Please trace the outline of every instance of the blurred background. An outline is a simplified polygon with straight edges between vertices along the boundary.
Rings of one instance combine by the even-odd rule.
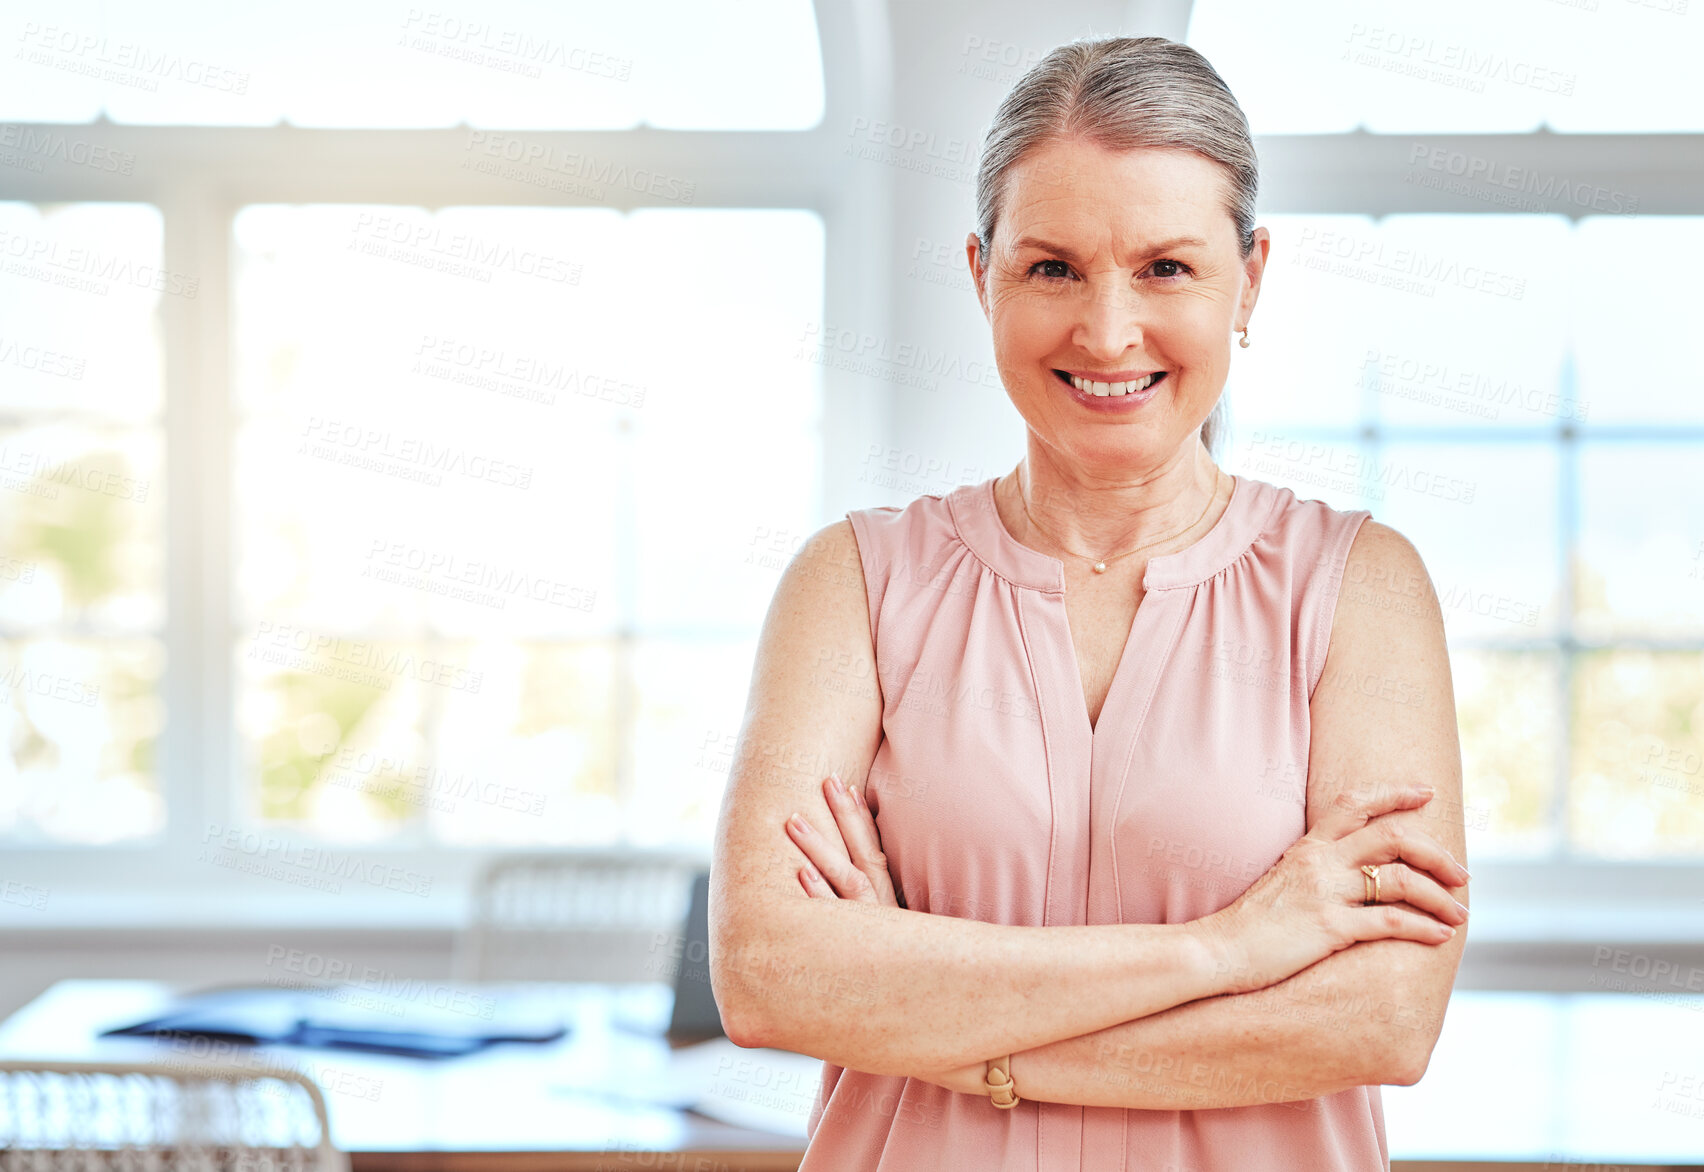
[[[764,611],[782,569],[805,536],[852,508],[897,504],[1004,473],[1023,455],[1021,422],[1002,392],[963,257],[981,136],[1009,84],[1059,42],[1115,32],[1185,38],[1223,73],[1257,134],[1271,263],[1246,350],[1233,347],[1221,465],[1394,525],[1422,552],[1444,605],[1459,712],[1475,910],[1459,988],[1602,988],[1620,951],[1647,961],[1613,970],[1623,984],[1704,967],[1704,385],[1697,358],[1704,251],[1704,15],[1685,0],[1166,2],[966,0],[486,1],[475,8],[319,0],[273,6],[0,1],[0,1013],[65,976],[254,977],[282,945],[405,973],[445,973],[480,869],[511,852],[673,851],[707,859]]]

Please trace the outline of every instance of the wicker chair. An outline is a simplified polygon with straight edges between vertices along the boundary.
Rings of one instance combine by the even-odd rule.
[[[4,1172],[349,1172],[349,1160],[331,1141],[325,1100],[314,1082],[296,1071],[274,1067],[167,1062],[127,1063],[0,1061],[0,1169]]]
[[[620,983],[666,979],[678,962],[678,941],[686,917],[694,875],[709,868],[709,859],[683,852],[608,851],[504,856],[491,862],[474,883],[471,924],[458,939],[454,975],[462,981],[578,981]]]

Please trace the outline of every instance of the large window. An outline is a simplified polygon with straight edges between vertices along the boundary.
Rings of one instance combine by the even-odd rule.
[[[800,211],[447,208],[433,215],[409,207],[248,206],[236,217],[233,298],[235,673],[244,820],[291,825],[333,840],[380,841],[411,834],[435,843],[707,842],[719,804],[721,775],[692,764],[705,731],[738,727],[756,632],[775,580],[742,562],[760,525],[801,531],[814,516],[815,494],[774,490],[814,484],[818,468],[818,390],[806,366],[782,360],[784,324],[793,313],[820,314],[823,242],[820,218]]]
[[[163,478],[163,358],[157,311],[162,296],[182,296],[162,269],[162,224],[156,208],[130,203],[46,206],[0,203],[0,510],[0,728],[0,834],[13,838],[100,844],[156,835],[166,822],[157,769],[166,615],[164,541],[168,499]]]
[[[94,0],[15,0],[5,6],[8,68],[0,74],[0,117],[17,122],[83,124],[102,116],[120,124],[271,127],[574,129],[805,130],[819,124],[824,110],[822,62],[813,7],[804,0],[741,0],[736,6],[669,0],[616,5],[595,0],[489,0],[441,7],[303,0],[265,17],[212,0],[176,0],[126,8]]]
[[[1233,428],[1225,453],[1229,467],[1346,508],[1365,508],[1411,537],[1426,558],[1445,612],[1462,741],[1469,852],[1477,859],[1580,867],[1629,861],[1697,864],[1704,852],[1704,388],[1689,341],[1704,305],[1684,259],[1704,251],[1704,190],[1696,175],[1703,127],[1689,60],[1704,47],[1700,22],[1675,3],[1408,6],[1321,3],[1309,21],[1245,0],[1199,0],[1189,38],[1224,74],[1261,138],[1268,205],[1319,210],[1266,216],[1274,246],[1249,351],[1239,352],[1228,391]],[[1394,587],[1349,583],[1389,601],[1404,604]],[[1617,881],[1604,880],[1590,894],[1613,900]]]
[[[757,633],[782,565],[822,512],[823,422],[836,390],[834,372],[799,357],[800,338],[848,305],[827,261],[849,213],[820,42],[838,43],[839,102],[856,103],[849,34],[802,0],[733,6],[507,4],[453,12],[308,6],[280,28],[213,5],[8,7],[20,53],[0,77],[0,837],[34,882],[71,894],[83,879],[133,890],[255,891],[294,898],[336,889],[324,859],[386,860],[453,883],[491,847],[708,846],[741,719]]]
[[[1477,853],[1530,858],[1554,855],[1641,858],[1704,853],[1704,804],[1683,780],[1703,745],[1692,713],[1704,691],[1704,596],[1685,534],[1704,535],[1704,500],[1689,484],[1704,461],[1696,375],[1684,358],[1685,334],[1669,317],[1690,297],[1682,270],[1647,269],[1635,304],[1605,280],[1629,259],[1704,245],[1704,219],[1461,215],[1266,218],[1275,242],[1259,316],[1261,346],[1241,355],[1230,395],[1237,427],[1226,454],[1235,469],[1347,508],[1366,508],[1410,537],[1428,560],[1450,638],[1463,745],[1466,813]],[[1349,584],[1396,607],[1409,604],[1397,584]]]

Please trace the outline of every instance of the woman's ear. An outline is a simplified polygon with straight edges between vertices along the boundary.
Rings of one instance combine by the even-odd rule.
[[[1252,234],[1252,248],[1247,258],[1243,259],[1245,282],[1239,302],[1239,319],[1247,323],[1257,302],[1271,241],[1269,232],[1264,226],[1255,228]]]
[[[980,242],[974,231],[967,235],[966,246],[968,266],[978,300],[986,320],[990,317],[985,291],[983,259],[980,253]]]

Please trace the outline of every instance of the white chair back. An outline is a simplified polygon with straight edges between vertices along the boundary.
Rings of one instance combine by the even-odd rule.
[[[116,1063],[0,1061],[0,1172],[349,1172],[348,1157],[333,1145],[324,1095],[310,1078],[287,1068],[182,1062]]]
[[[677,962],[668,943],[677,939],[685,922],[694,874],[709,867],[709,859],[686,852],[607,851],[503,856],[487,866],[474,885],[471,924],[458,940],[454,974],[462,981],[576,981],[620,983],[669,979]]]

